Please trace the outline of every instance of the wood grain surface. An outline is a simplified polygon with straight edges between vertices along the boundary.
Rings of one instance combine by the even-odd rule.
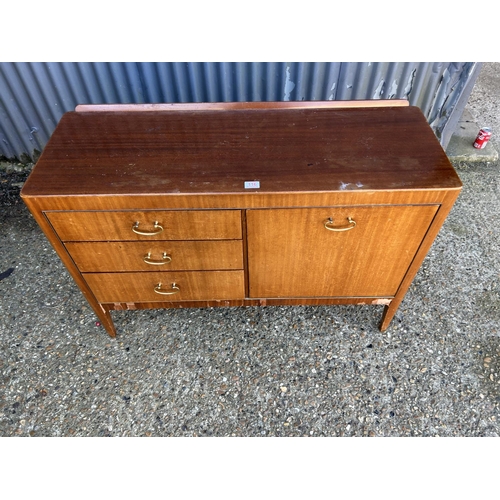
[[[243,299],[245,294],[244,283],[244,271],[180,271],[179,272],[129,273],[88,273],[83,275],[99,302],[117,302],[179,301],[227,299]],[[170,291],[173,283],[177,284],[180,290],[176,295],[166,296],[158,294],[153,290],[160,282],[164,291]]]
[[[214,270],[243,269],[243,253],[241,240],[214,240],[212,241],[178,241],[156,242],[67,242],[65,246],[78,267],[83,272],[105,272],[179,270]],[[161,265],[147,264],[143,259],[150,253],[150,260],[160,262]],[[167,262],[162,256],[165,252],[171,260]]]
[[[70,112],[63,116],[23,189],[23,196],[80,195],[113,195],[168,194],[173,196],[206,193],[289,192],[408,189],[456,188],[461,186],[459,179],[421,111],[415,107],[395,107],[336,109],[261,109],[214,111],[100,112]],[[246,191],[244,181],[260,181],[260,188]]]
[[[74,111],[81,112],[115,112],[119,111],[136,112],[144,112],[173,111],[186,110],[190,111],[197,110],[201,111],[206,110],[217,110],[224,111],[229,110],[268,109],[325,108],[381,107],[409,106],[408,100],[402,99],[378,99],[376,100],[301,101],[232,102],[214,102],[192,103],[152,103],[130,104],[91,104],[77,105]]]
[[[241,212],[238,210],[220,211],[117,211],[89,212],[84,211],[62,212],[47,212],[46,215],[62,241],[98,241],[131,240],[149,241],[156,240],[199,240],[222,239],[238,239],[242,238],[241,225]],[[146,235],[138,234],[132,229],[138,221],[137,230],[158,233],[153,235]],[[162,230],[155,229],[154,222],[159,222]]]
[[[345,296],[394,296],[439,207],[435,205],[423,206],[394,206],[305,209],[249,210],[247,214],[250,297],[312,297]],[[356,222],[356,226],[349,231],[334,232],[326,229],[323,224],[330,216],[338,227],[346,226],[348,216]]]

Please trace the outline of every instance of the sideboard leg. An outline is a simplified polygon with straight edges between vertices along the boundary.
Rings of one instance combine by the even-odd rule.
[[[103,325],[105,329],[111,338],[116,338],[116,330],[109,310],[105,309],[102,305],[99,304],[100,314],[97,314],[98,312],[97,310],[95,311],[98,317],[101,321],[102,327]]]
[[[382,317],[379,327],[380,331],[385,331],[388,327],[396,312],[398,308],[400,301],[393,300],[390,304],[385,306]]]

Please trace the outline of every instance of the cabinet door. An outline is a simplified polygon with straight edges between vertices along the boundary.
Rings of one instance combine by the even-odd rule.
[[[250,297],[257,298],[290,297],[388,297],[394,296],[439,207],[435,205],[415,206],[386,206],[251,210],[247,211],[248,256]]]

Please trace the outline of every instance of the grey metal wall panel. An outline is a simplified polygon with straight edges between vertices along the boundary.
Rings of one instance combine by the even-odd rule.
[[[236,62],[157,62],[112,62],[106,63],[76,62],[16,63],[2,62],[0,66],[0,156],[25,160],[35,159],[43,149],[63,113],[74,109],[77,104],[128,103],[264,101],[379,99],[403,98],[421,109],[444,147],[449,139],[449,131],[443,134],[451,117],[462,111],[467,100],[463,94],[472,90],[471,80],[477,76],[479,63],[463,62]]]

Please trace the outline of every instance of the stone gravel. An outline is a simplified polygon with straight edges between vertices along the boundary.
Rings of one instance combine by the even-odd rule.
[[[500,192],[499,163],[460,163],[455,166],[465,186],[387,332],[377,330],[383,306],[346,306],[218,308],[112,312],[119,336],[112,340],[96,322],[96,317],[22,202],[2,202],[0,209],[0,368],[0,436],[498,436],[500,432]],[[481,113],[480,96],[471,95],[476,116]]]

